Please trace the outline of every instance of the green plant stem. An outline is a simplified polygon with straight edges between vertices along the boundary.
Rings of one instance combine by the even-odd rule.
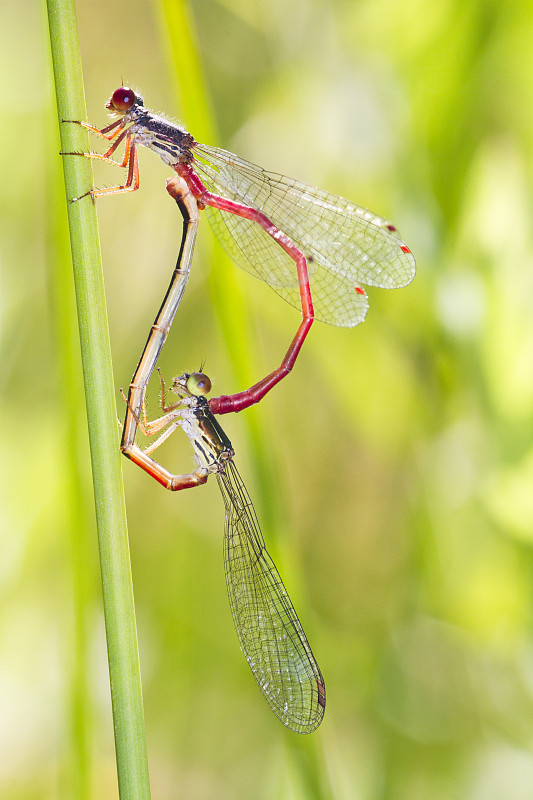
[[[65,721],[68,726],[66,761],[59,793],[71,800],[88,800],[91,796],[91,713],[87,669],[89,646],[89,622],[94,604],[94,573],[93,569],[94,525],[92,517],[92,503],[85,465],[87,454],[86,414],[79,398],[83,379],[79,353],[79,341],[67,218],[56,211],[64,205],[65,192],[60,158],[47,161],[45,179],[48,190],[47,204],[48,266],[52,305],[52,332],[57,370],[57,409],[61,422],[56,428],[55,440],[62,466],[62,500],[61,527],[65,532],[65,545],[70,548],[71,629],[65,639],[65,664],[69,669],[69,687]],[[60,149],[55,109],[51,107],[47,110],[46,129],[46,150],[57,154]]]
[[[91,454],[111,688],[119,793],[121,800],[149,800],[150,795],[138,650],[124,499],[118,441],[114,388],[101,261],[95,209],[89,196],[80,201],[68,204],[68,211]],[[80,126],[63,124],[61,120],[86,119],[74,0],[47,0],[52,54],[63,151],[88,151],[87,133]],[[64,156],[64,169],[67,198],[80,196],[92,186],[92,171],[88,159]]]

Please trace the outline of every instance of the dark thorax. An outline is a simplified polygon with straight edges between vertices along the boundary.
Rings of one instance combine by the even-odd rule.
[[[164,162],[172,166],[178,163],[189,163],[193,158],[191,149],[196,143],[193,137],[183,128],[140,107],[135,107],[129,115],[132,120],[132,124],[129,129],[135,141],[158,153]]]

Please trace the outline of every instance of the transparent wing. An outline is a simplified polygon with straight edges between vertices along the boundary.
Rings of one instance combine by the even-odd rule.
[[[226,512],[224,544],[224,560],[227,588],[232,615],[242,649],[258,685],[271,709],[284,725],[298,733],[309,733],[317,728],[323,717],[325,706],[325,684],[300,622],[277,570],[266,549],[251,500],[233,461],[228,461],[217,477],[224,501]]]
[[[390,222],[347,200],[303,183],[263,169],[221,149],[198,144],[193,147],[195,159],[194,166],[210,191],[260,210],[302,250],[308,259],[312,293],[316,319],[332,324],[351,327],[364,320],[368,302],[366,296],[357,293],[356,286],[363,284],[385,288],[397,288],[408,284],[415,275],[415,259]],[[265,281],[290,304],[300,307],[294,262],[255,222],[240,218],[233,214],[208,207],[207,212],[213,230],[232,259],[245,270]]]

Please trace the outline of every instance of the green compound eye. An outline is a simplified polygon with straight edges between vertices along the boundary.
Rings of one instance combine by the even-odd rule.
[[[191,395],[199,396],[208,394],[212,386],[211,382],[208,376],[200,372],[189,374],[186,384],[186,388]]]

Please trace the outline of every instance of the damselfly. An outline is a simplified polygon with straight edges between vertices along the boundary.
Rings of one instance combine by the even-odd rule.
[[[319,668],[298,617],[276,567],[266,548],[253,505],[233,460],[234,452],[230,441],[211,412],[205,395],[212,388],[209,378],[202,373],[183,374],[174,379],[171,389],[179,398],[175,403],[165,406],[165,386],[161,380],[163,416],[152,422],[137,420],[147,436],[166,429],[144,452],[136,443],[131,446],[128,453],[129,457],[167,488],[175,491],[200,485],[206,482],[210,474],[215,474],[225,504],[224,564],[227,589],[233,619],[241,647],[256,681],[271,709],[284,725],[298,733],[310,733],[316,729],[323,718],[325,707],[325,685]],[[197,466],[193,472],[182,475],[173,475],[151,458],[150,454],[179,427],[184,430],[193,448]]]
[[[185,180],[200,209],[205,209],[214,232],[233,260],[246,271],[268,283],[283,299],[302,311],[302,319],[297,332],[280,366],[248,390],[210,400],[211,412],[218,414],[241,410],[257,402],[292,369],[314,319],[334,325],[352,327],[364,320],[368,306],[367,296],[360,284],[391,289],[408,285],[415,275],[415,259],[392,223],[349,201],[303,183],[263,169],[227,151],[199,143],[183,128],[145,109],[142,97],[127,87],[119,87],[105,106],[118,119],[102,129],[84,122],[73,121],[113,143],[105,153],[71,153],[102,160],[128,169],[126,183],[109,188],[89,190],[86,194],[95,197],[136,190],[139,186],[137,144],[142,144],[155,152]],[[126,149],[122,161],[115,161],[111,156],[123,141]]]

